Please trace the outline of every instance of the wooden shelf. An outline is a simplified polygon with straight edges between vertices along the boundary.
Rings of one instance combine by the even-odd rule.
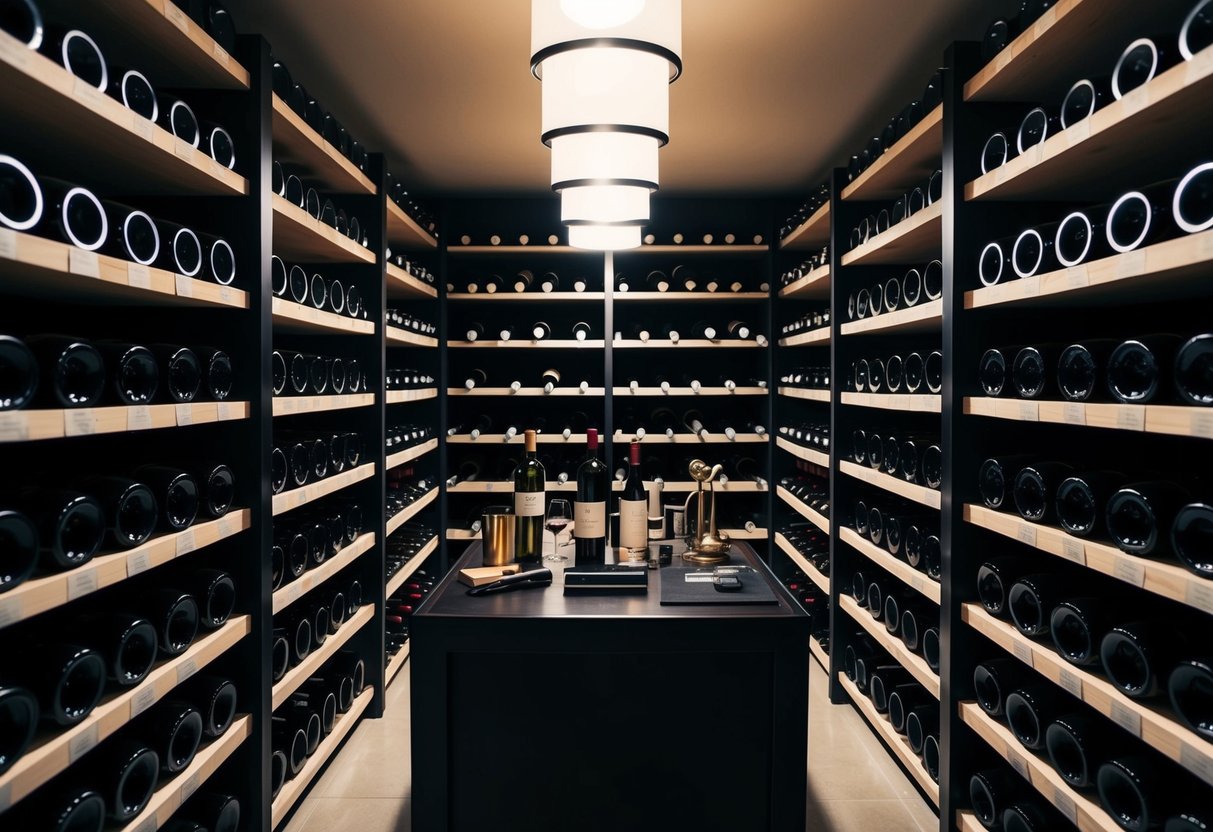
[[[744,444],[765,443],[769,441],[769,435],[737,432],[732,440],[728,439],[727,435],[723,433],[710,433],[705,437],[688,432],[684,433],[676,433],[673,437],[669,437],[664,434],[657,434],[649,433],[641,439],[635,438],[634,434],[629,434],[617,430],[614,436],[614,442],[635,441],[650,444]]]
[[[667,391],[663,391],[661,387],[639,387],[634,390],[630,387],[615,387],[613,393],[617,397],[697,396],[712,397],[745,396],[765,396],[770,392],[767,388],[755,386],[738,386],[731,390],[724,387],[711,387],[701,386],[698,391],[690,387],[679,387],[671,386]]]
[[[373,476],[376,463],[370,462],[306,485],[273,495],[272,500],[272,515],[277,516],[334,493],[358,482]]]
[[[892,312],[845,323],[841,327],[841,336],[868,333],[892,334],[897,333],[903,334],[935,332],[941,330],[943,314],[943,300],[939,299]]]
[[[613,295],[614,302],[666,302],[673,303],[689,301],[725,301],[768,300],[769,294],[764,292],[735,292],[719,291],[715,292],[685,291],[651,292],[646,291],[636,292],[622,292],[616,291]]]
[[[524,387],[515,391],[508,387],[477,387],[469,390],[465,387],[450,387],[447,392],[448,398],[471,397],[598,397],[605,395],[605,388],[599,387],[592,387],[583,392],[579,387],[556,387],[550,393],[539,387]]]
[[[1111,67],[1125,45],[1142,32],[1150,10],[1131,0],[1059,0],[965,84],[965,101],[1027,101],[1060,99],[1073,79],[1088,77],[1090,66]]]
[[[371,549],[375,543],[375,536],[373,532],[365,532],[335,555],[327,558],[318,567],[307,570],[301,575],[272,593],[272,614],[277,614],[291,605],[303,595],[309,592],[352,563],[359,557]]]
[[[826,533],[830,533],[830,523],[829,519],[817,511],[811,508],[782,486],[776,486],[776,494],[786,504],[804,518]]]
[[[829,669],[829,657],[816,638],[810,636],[809,642],[811,655],[816,659],[821,667],[828,675]]]
[[[130,432],[247,419],[250,413],[250,402],[197,402],[175,405],[120,406],[92,408],[0,411],[0,443],[54,439],[76,436]]]
[[[248,90],[250,74],[199,25],[175,4],[152,0],[111,0],[103,4],[73,4],[72,24],[100,36],[108,54],[111,49],[123,53],[140,55],[138,67],[164,87],[201,87],[217,89]]]
[[[701,254],[724,255],[747,255],[766,254],[771,248],[765,244],[714,244],[647,244],[637,248],[614,252],[616,257],[635,255],[658,254]]]
[[[366,624],[374,619],[375,606],[372,602],[362,606],[340,626],[336,633],[330,633],[320,647],[312,650],[304,660],[290,669],[278,682],[273,685],[271,709],[275,710],[285,703],[301,684],[316,673],[353,636]]]
[[[818,208],[802,223],[779,242],[778,247],[782,250],[791,250],[795,251],[820,249],[829,242],[831,213],[830,208],[830,203],[826,202]]]
[[[589,301],[602,302],[606,296],[604,292],[588,291],[584,292],[564,291],[545,293],[541,291],[530,291],[521,293],[505,291],[490,293],[451,293],[447,295],[449,301],[465,301],[469,302],[480,301],[505,302],[564,303],[570,302]]]
[[[450,348],[505,349],[565,349],[580,350],[605,349],[605,341],[601,339],[580,341],[576,340],[549,340],[537,341],[516,339],[508,341],[448,341],[446,345]]]
[[[842,256],[841,266],[917,263],[938,255],[942,247],[942,200],[920,211],[881,234],[871,237],[868,241]]]
[[[957,825],[961,832],[986,832],[984,827],[978,820],[974,813],[967,811],[957,811]]]
[[[718,530],[729,539],[734,540],[767,540],[769,537],[769,530],[764,528],[756,528],[752,531],[744,529],[726,528]]]
[[[154,537],[138,547],[97,556],[84,565],[71,570],[33,578],[0,595],[0,629],[35,616],[157,567],[247,529],[250,525],[251,513],[250,509],[234,509],[222,518],[195,524],[185,531]]]
[[[522,445],[525,441],[524,435],[519,433],[512,437],[508,438],[502,433],[489,433],[473,439],[470,434],[460,434],[447,437],[447,444],[512,445]],[[571,434],[567,439],[560,433],[539,433],[537,437],[537,444],[566,444],[571,445],[586,444],[586,434]]]
[[[447,494],[474,494],[503,493],[510,496],[513,491],[513,482],[496,480],[477,480],[475,481],[463,481],[447,487]],[[573,481],[562,483],[554,482],[546,482],[546,492],[575,492],[577,484]],[[612,482],[612,491],[622,491],[622,483]]]
[[[386,394],[386,404],[400,404],[428,400],[437,398],[438,392],[436,388],[421,388],[408,390],[388,391]]]
[[[287,105],[275,92],[272,96],[272,136],[275,160],[296,165],[307,170],[307,179],[329,192],[340,193],[375,194],[376,188],[373,182],[335,147],[328,142]]]
[[[387,580],[385,593],[385,597],[391,597],[422,565],[428,556],[436,550],[440,541],[439,535],[435,535],[399,570]]]
[[[812,299],[828,300],[830,295],[830,282],[831,274],[829,265],[825,265],[790,283],[778,291],[778,298]]]
[[[354,334],[373,335],[376,327],[371,321],[352,318],[279,298],[272,298],[272,317],[274,330],[304,334]]]
[[[911,750],[907,739],[898,734],[884,717],[876,711],[869,698],[860,692],[853,682],[840,672],[838,676],[841,685],[853,701],[857,708],[879,736],[932,801],[938,809],[940,801],[939,785],[932,780],[918,756]]]
[[[287,781],[271,804],[271,828],[276,828],[305,793],[311,783],[332,757],[356,725],[374,697],[374,687],[369,685],[354,700],[349,710],[343,714],[338,714],[331,732],[324,738],[296,776]]]
[[[777,390],[778,395],[791,398],[826,403],[831,401],[831,390],[808,389],[780,386]]]
[[[470,255],[579,255],[601,259],[603,252],[574,248],[567,245],[549,245],[545,242],[532,245],[476,245],[448,244],[447,253],[453,256]]]
[[[409,345],[430,348],[438,348],[439,342],[437,338],[419,334],[403,329],[388,325],[386,329],[386,339],[390,345]]]
[[[831,340],[832,327],[824,326],[806,332],[780,339],[777,344],[782,347],[792,347],[810,345],[828,345]]]
[[[921,486],[864,465],[860,465],[848,460],[840,460],[840,469],[843,473],[888,492],[920,504],[937,510],[941,508],[941,495],[940,491]]]
[[[465,541],[472,541],[480,539],[480,533],[471,531],[466,529],[458,529],[448,528],[446,535],[446,540]]]
[[[680,349],[715,348],[735,349],[742,348],[765,348],[766,345],[760,345],[756,340],[722,339],[714,341],[703,339],[681,339],[677,342],[653,339],[646,342],[632,339],[621,339],[614,342],[614,349],[635,349],[676,348]]]
[[[405,250],[427,249],[432,250],[438,248],[438,241],[429,231],[423,228],[399,206],[392,199],[387,198],[387,236],[389,243],[404,247]]]
[[[387,456],[385,466],[386,464],[386,471],[416,459],[434,450],[438,447],[438,438],[432,438],[418,445]]]
[[[1067,560],[1209,614],[1213,614],[1213,584],[1175,563],[1151,560],[1127,554],[1112,545],[1073,537],[1059,528],[1030,523],[1017,516],[996,511],[975,504],[965,504],[964,517],[967,522],[1019,541],[1039,550]]]
[[[313,218],[303,209],[274,193],[272,197],[273,219],[273,250],[286,261],[340,263],[376,263],[376,255],[369,249],[340,233],[336,229]]]
[[[935,603],[939,605],[941,597],[941,585],[932,580],[923,572],[917,570],[857,533],[854,529],[845,526],[840,529],[840,539],[871,561],[917,592]]]
[[[1196,406],[1153,405],[1135,405],[1054,401],[1030,401],[1026,400],[978,397],[965,397],[964,413],[1014,421],[1041,422],[1199,438],[1213,439],[1213,409]]]
[[[776,544],[819,589],[826,595],[830,595],[830,578],[822,573],[792,545],[782,533],[776,532],[774,539]]]
[[[848,201],[872,201],[898,198],[917,186],[925,186],[932,173],[941,167],[943,147],[943,104],[935,108],[854,180],[841,190],[841,199]]]
[[[1102,808],[1098,803],[1072,787],[1055,771],[1051,764],[1023,747],[1007,727],[985,713],[976,702],[960,702],[959,707],[960,718],[967,725],[999,755],[1003,758],[1042,795],[1045,801],[1054,805],[1083,832],[1120,832],[1121,828]]]
[[[821,451],[799,445],[782,437],[776,437],[776,446],[800,459],[805,460],[826,469],[830,467],[829,455]]]
[[[902,411],[929,413],[941,413],[941,394],[881,394],[844,392],[840,395],[842,404],[863,407]]]
[[[889,633],[883,621],[876,619],[849,594],[840,592],[839,602],[843,610],[857,623],[895,660],[905,668],[926,689],[937,699],[940,697],[940,680],[938,674],[931,670],[923,658],[911,652],[897,636]]]
[[[291,396],[273,397],[272,402],[272,415],[276,417],[297,414],[325,412],[372,406],[375,402],[375,393],[328,395],[320,396]]]
[[[253,719],[251,715],[237,716],[223,735],[201,747],[189,766],[158,786],[146,808],[125,826],[120,827],[121,832],[143,832],[161,827],[167,824],[174,814],[220,767],[252,733]]]
[[[386,685],[390,686],[407,662],[411,649],[411,645],[410,641],[406,641],[392,658],[387,667],[386,674]]]
[[[0,229],[0,266],[4,275],[3,290],[5,294],[60,301],[66,296],[100,305],[164,306],[249,308],[249,293],[232,286],[224,286],[133,263],[111,256],[86,251],[64,243],[6,229]]]
[[[964,301],[966,309],[1012,304],[1028,307],[1089,307],[1093,304],[1116,302],[1137,303],[1147,296],[1152,300],[1208,296],[1210,290],[1208,282],[1209,260],[1213,258],[1213,230],[1186,236],[1060,270],[965,292]]]
[[[1209,783],[1213,785],[1213,745],[1175,720],[1169,713],[1128,697],[1105,679],[1068,662],[1050,648],[1023,635],[1011,624],[997,619],[978,604],[964,603],[961,609],[961,618],[970,626],[1043,676],[1083,701],[1155,749]]]
[[[386,280],[387,294],[389,298],[405,298],[432,299],[438,296],[437,288],[415,277],[399,266],[389,262],[386,266]]]
[[[201,636],[181,655],[157,664],[139,684],[107,697],[83,720],[70,728],[38,737],[22,757],[0,777],[0,792],[6,796],[6,805],[15,804],[56,775],[72,766],[87,752],[166,696],[183,681],[207,665],[243,639],[251,631],[251,616],[241,616],[229,620],[221,628]]]
[[[28,146],[38,149],[46,157],[55,158],[63,168],[56,174],[89,183],[90,187],[115,190],[125,194],[151,191],[244,197],[248,192],[248,181],[154,123],[138,115],[41,54],[30,49],[6,33],[0,32],[0,113],[7,123],[22,125],[13,152],[20,156]]]
[[[439,494],[439,487],[434,487],[423,497],[410,504],[396,514],[387,519],[386,532],[388,536],[392,534],[436,500]]]

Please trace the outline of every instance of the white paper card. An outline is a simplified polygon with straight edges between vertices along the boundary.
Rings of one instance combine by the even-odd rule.
[[[1016,658],[1029,666],[1033,666],[1033,652],[1030,645],[1018,639],[1013,642],[1013,653]]]
[[[1016,536],[1019,541],[1033,547],[1037,546],[1037,530],[1035,526],[1029,523],[1021,522],[1018,527]]]
[[[1213,614],[1213,586],[1199,582],[1204,579],[1190,578],[1186,588],[1185,597],[1187,604],[1208,613]]]
[[[1141,737],[1141,716],[1138,712],[1114,699],[1111,703],[1111,719],[1121,727],[1136,737]]]
[[[0,258],[9,259],[16,259],[18,248],[17,235],[15,231],[6,228],[0,230]]]
[[[1064,423],[1074,425],[1086,425],[1085,407],[1082,403],[1072,402],[1067,402],[1063,407],[1063,419]]]
[[[145,265],[134,263],[128,263],[127,270],[128,285],[132,287],[147,290],[151,290],[151,280],[149,268]]]
[[[179,426],[185,426],[193,424],[194,420],[194,412],[193,405],[189,403],[175,405],[175,410],[176,424]]]
[[[96,591],[98,587],[98,575],[95,567],[79,569],[68,574],[67,581],[67,590],[68,600],[73,600]]]
[[[198,672],[198,666],[195,658],[188,658],[179,665],[177,671],[177,684],[179,685],[190,678]]]
[[[1062,815],[1072,824],[1077,825],[1077,810],[1075,802],[1069,794],[1060,786],[1055,788],[1054,795],[1054,804]]]
[[[1180,747],[1180,763],[1188,770],[1193,772],[1207,783],[1213,784],[1213,758],[1208,751],[1199,749],[1185,742]]]
[[[193,291],[194,283],[193,279],[185,275],[175,274],[175,291],[177,296],[191,299],[194,295]]]
[[[69,762],[73,764],[94,748],[99,743],[98,723],[92,723],[69,741]]]
[[[151,568],[151,563],[150,552],[146,549],[135,553],[127,558],[127,574],[128,578],[133,577],[146,571]]]
[[[176,539],[176,554],[178,557],[193,552],[197,547],[195,533],[194,529],[190,528],[178,533]]]
[[[1145,569],[1144,565],[1136,563],[1126,557],[1119,557],[1116,562],[1114,568],[1114,577],[1126,582],[1134,585],[1140,588],[1144,586],[1145,578]]]
[[[0,596],[0,628],[10,626],[23,618],[23,603],[20,596],[9,596],[11,597]]]
[[[1062,667],[1059,672],[1059,683],[1062,688],[1074,696],[1081,699],[1083,694],[1082,679],[1075,673]]]
[[[152,414],[149,406],[143,405],[133,406],[127,408],[127,429],[133,431],[150,429],[153,427]]]
[[[0,413],[0,442],[9,442],[24,441],[28,439],[29,434],[27,414],[19,412]]]
[[[182,10],[171,0],[164,0],[164,12],[169,21],[179,28],[183,32],[188,32],[190,21],[188,15]]]
[[[71,246],[69,250],[69,271],[74,274],[97,279],[100,275],[98,254],[94,251],[89,251]]]
[[[131,699],[130,708],[130,717],[133,719],[150,708],[156,701],[156,696],[154,687],[149,685],[138,690]]]
[[[1133,405],[1127,405],[1117,408],[1117,427],[1125,430],[1144,431],[1145,427],[1145,411],[1144,407]]]
[[[1085,549],[1083,543],[1079,540],[1065,535],[1062,539],[1062,556],[1074,562],[1085,566]]]

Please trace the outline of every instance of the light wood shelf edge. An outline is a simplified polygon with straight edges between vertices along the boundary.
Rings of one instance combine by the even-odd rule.
[[[825,672],[829,674],[829,659],[828,655],[815,637],[810,636],[809,640],[810,652]]]
[[[386,404],[400,404],[427,400],[437,398],[439,391],[435,388],[423,388],[419,389],[387,391],[386,396]]]
[[[828,469],[830,464],[829,455],[823,452],[801,446],[782,437],[776,437],[776,446],[798,458]]]
[[[823,294],[827,299],[831,275],[829,264],[814,270],[779,290],[777,297],[782,298],[795,298],[803,295],[808,296]]]
[[[605,341],[601,339],[583,341],[569,340],[548,340],[540,341],[522,340],[498,341],[448,341],[446,346],[450,348],[469,349],[573,349],[578,350],[605,349]]]
[[[386,329],[386,337],[389,344],[400,344],[431,348],[438,348],[439,342],[437,338],[430,336],[422,335],[389,325]]]
[[[320,330],[346,334],[374,334],[376,328],[372,322],[340,315],[280,298],[273,298],[271,307],[274,322],[280,325],[284,323],[300,324],[311,330]]]
[[[303,233],[311,235],[315,241],[321,241],[327,250],[325,254],[332,263],[362,263],[373,264],[376,260],[376,256],[372,251],[340,233],[335,229],[314,218],[305,210],[276,194],[272,194],[272,207],[274,223],[277,229],[279,222],[288,223],[296,230],[289,233],[296,234]],[[315,254],[292,255],[292,259],[307,259]],[[283,246],[289,255],[293,246]]]
[[[717,340],[695,339],[681,339],[676,342],[665,340],[653,339],[646,342],[632,339],[626,339],[616,340],[613,345],[615,349],[747,349],[766,348],[769,344],[759,344],[756,340],[722,339]]]
[[[906,155],[912,151],[918,151],[921,146],[932,150],[938,144],[938,149],[935,155],[942,157],[943,149],[943,105],[939,104],[930,113],[924,114],[922,119],[855,179],[842,189],[840,198],[845,201],[867,198],[876,199],[867,195],[866,191],[877,189],[871,185],[872,181],[884,178],[886,169],[898,167],[903,162]],[[885,186],[882,190],[887,190],[889,186]]]
[[[830,533],[830,520],[809,507],[782,486],[776,486],[776,494],[791,508],[822,531]]]
[[[421,566],[429,555],[435,551],[440,541],[440,537],[435,535],[399,570],[389,578],[386,584],[386,597],[391,597]]]
[[[784,386],[779,386],[777,390],[778,395],[790,398],[799,399],[824,403],[829,403],[831,399],[831,390],[804,389]]]
[[[882,250],[933,225],[942,225],[942,213],[943,201],[938,201],[927,207],[880,234],[871,237],[868,241],[843,255],[841,261],[842,266],[862,265],[870,261],[875,264],[885,261],[876,259]]]
[[[276,417],[290,415],[335,411],[372,406],[375,402],[375,393],[346,394],[315,396],[277,396],[272,399],[272,415]]]
[[[841,540],[862,554],[871,561],[888,572],[907,586],[935,603],[939,605],[941,597],[941,585],[932,580],[924,573],[919,571],[862,537],[853,529],[844,526],[840,530]]]
[[[474,293],[463,292],[459,293],[451,293],[447,295],[448,301],[482,301],[505,302],[533,302],[544,303],[590,301],[603,301],[606,296],[605,292],[593,291],[586,291],[582,292],[563,290],[549,293],[528,291],[522,293],[512,292]]]
[[[291,605],[304,595],[317,587],[363,555],[375,545],[375,533],[367,532],[359,536],[353,543],[349,544],[334,556],[329,557],[318,567],[306,570],[302,575],[272,593],[272,614],[277,614]]]
[[[660,387],[638,387],[634,390],[629,387],[616,386],[612,394],[618,397],[673,397],[678,396],[691,397],[695,396],[712,397],[745,396],[764,396],[769,394],[769,389],[755,386],[738,386],[732,390],[722,387],[713,387],[703,386],[697,391],[690,387],[670,387],[667,392]]]
[[[436,449],[438,445],[438,438],[433,438],[421,444],[387,456],[385,465],[385,469],[389,470],[405,463],[421,457]]]
[[[395,515],[387,519],[386,533],[389,536],[428,506],[438,497],[439,489],[436,485],[424,496],[410,504]]]
[[[847,593],[841,593],[839,603],[844,611],[877,642],[925,688],[938,700],[940,696],[940,677],[931,670],[924,659],[908,650],[900,639],[888,632],[883,622],[873,618],[869,612],[859,606],[853,597]]]
[[[629,292],[616,292],[612,294],[615,302],[667,302],[671,303],[683,301],[727,301],[750,300],[766,300],[769,294],[762,292],[732,292],[684,291],[650,292],[645,291]]]
[[[118,406],[67,410],[51,409],[16,410],[0,412],[0,444],[64,438],[68,436],[121,433],[165,429],[250,418],[251,406],[249,402],[225,401],[221,402],[197,402],[177,405],[167,404],[128,407]]]
[[[811,345],[826,345],[830,343],[832,335],[831,327],[825,326],[777,340],[780,347],[793,347]]]
[[[387,286],[389,290],[394,289],[406,297],[436,298],[438,294],[437,288],[425,283],[390,261],[386,266]],[[390,290],[389,297],[393,296]]]
[[[802,223],[778,243],[778,248],[782,250],[811,250],[827,243],[830,231],[830,203],[826,202],[818,208]],[[824,223],[824,229],[820,228]]]
[[[843,473],[888,492],[936,510],[941,508],[942,501],[941,492],[911,483],[899,478],[847,460],[840,460],[840,469]]]
[[[781,532],[776,532],[774,539],[777,545],[824,594],[830,595],[830,579],[823,574],[794,547]]]
[[[965,414],[1023,422],[1039,422],[1209,439],[1213,439],[1213,409],[1198,406],[1166,405],[1128,405],[1124,404],[1056,401],[1031,401],[1009,398],[965,397],[963,406]]]
[[[942,413],[942,398],[940,394],[883,394],[844,392],[840,395],[842,404],[856,406],[890,410],[930,413]]]
[[[408,660],[411,649],[411,641],[406,641],[400,648],[389,664],[386,673],[386,685],[390,686],[394,681]]]
[[[524,387],[516,391],[508,387],[477,387],[469,390],[465,387],[452,387],[447,389],[447,395],[452,398],[483,397],[550,397],[554,398],[563,397],[592,397],[605,395],[605,388],[599,387],[592,387],[583,392],[577,387],[557,387],[550,393],[545,392],[543,388],[536,388]]]
[[[841,325],[841,335],[845,336],[869,333],[882,333],[902,331],[928,331],[933,323],[942,326],[943,300],[939,299],[890,312],[883,312],[876,316],[845,323]]]
[[[409,246],[419,242],[423,248],[435,250],[438,246],[438,240],[428,230],[424,229],[393,200],[388,197],[387,203],[388,239]]]
[[[370,462],[336,475],[328,477],[313,483],[276,494],[272,498],[272,515],[278,516],[336,492],[372,476],[375,470],[375,463]]]
[[[302,150],[304,158],[300,160],[318,177],[325,180],[330,190],[338,193],[349,192],[374,195],[377,189],[369,178],[307,123],[275,92],[272,96],[272,120],[281,126],[273,131],[274,138],[288,148],[292,157]],[[329,171],[321,171],[319,167],[326,167]],[[341,172],[336,176],[332,175],[335,170]]]
[[[293,667],[277,682],[273,684],[272,693],[271,710],[276,710],[311,676],[374,617],[374,604],[369,603],[362,606],[353,616],[349,617],[335,633],[330,633],[323,644],[317,649],[311,651],[303,661]]]

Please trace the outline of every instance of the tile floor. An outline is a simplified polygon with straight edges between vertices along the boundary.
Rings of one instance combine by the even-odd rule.
[[[936,832],[939,827],[938,817],[891,758],[855,708],[829,704],[825,674],[817,663],[811,660],[808,804],[806,829],[815,832],[871,832],[881,830]],[[362,832],[408,832],[411,828],[411,790],[409,758],[409,685],[407,666],[388,691],[385,719],[363,721],[299,807],[284,832],[330,832],[335,829]]]

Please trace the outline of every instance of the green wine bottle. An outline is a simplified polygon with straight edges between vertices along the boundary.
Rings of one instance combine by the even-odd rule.
[[[515,548],[515,559],[520,562],[535,562],[541,560],[545,509],[545,470],[537,457],[536,430],[525,430],[525,457],[514,471],[514,507],[517,518]]]

